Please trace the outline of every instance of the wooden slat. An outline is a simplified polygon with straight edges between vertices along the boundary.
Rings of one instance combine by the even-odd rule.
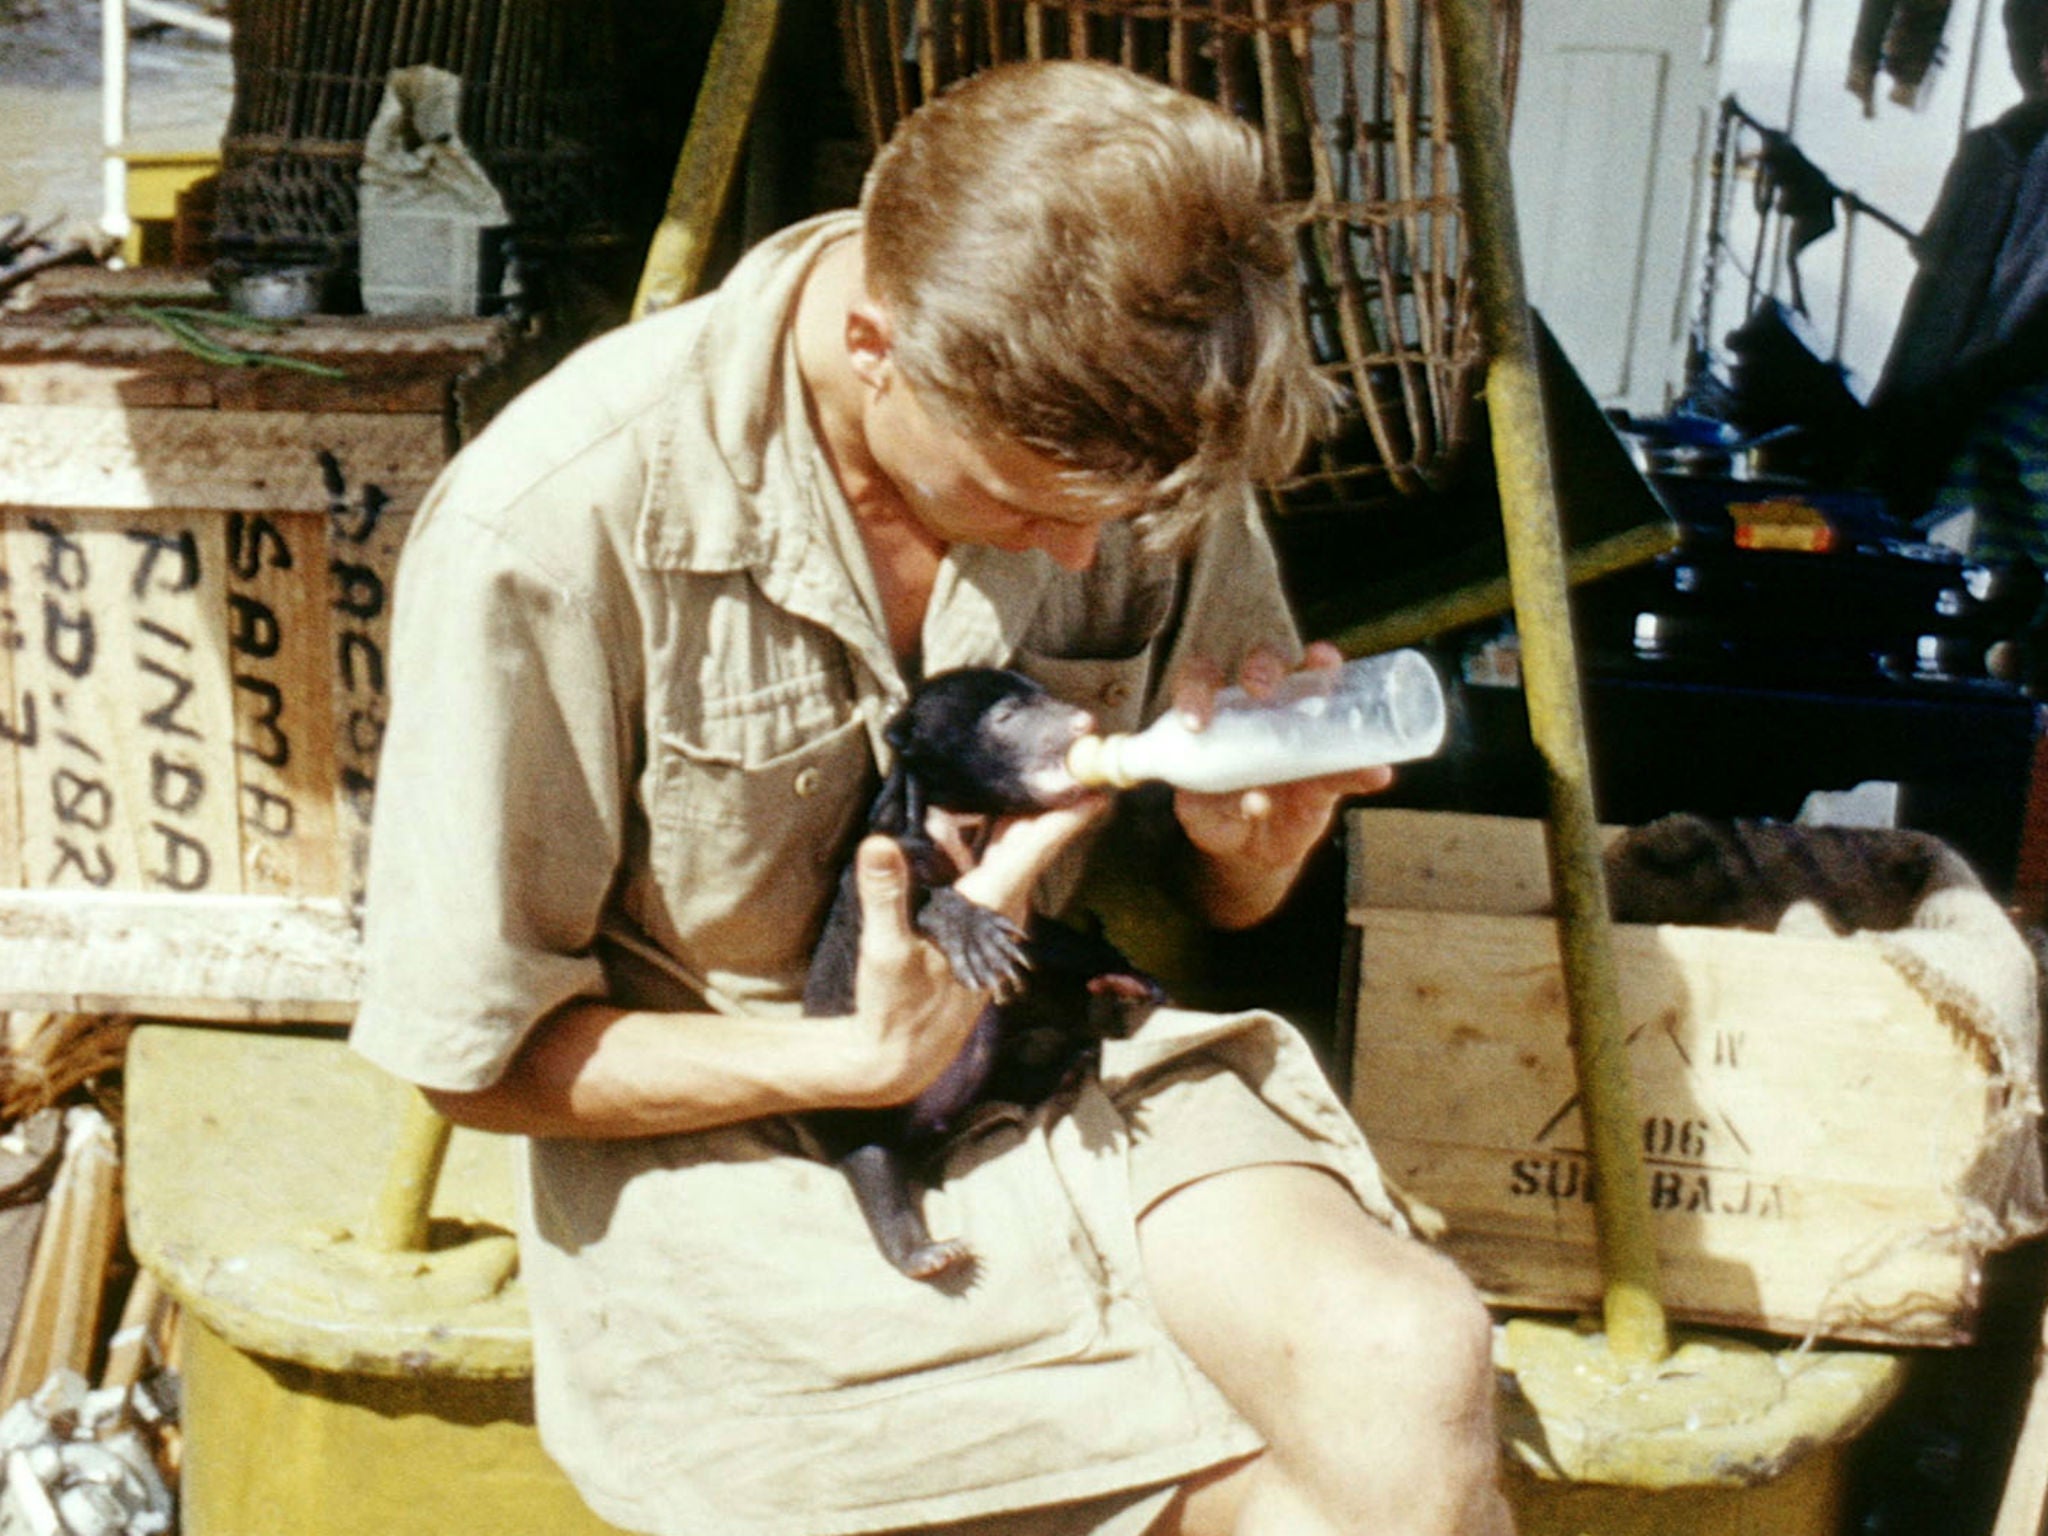
[[[320,511],[328,502],[318,453],[333,452],[356,483],[375,483],[399,505],[414,506],[445,460],[444,422],[439,417],[371,413],[154,409],[122,410],[87,405],[0,407],[0,481],[10,506],[73,509],[201,508],[225,512]]]
[[[169,375],[138,365],[111,365],[71,359],[37,360],[29,362],[0,362],[0,406],[89,406],[99,408],[211,408],[216,404],[211,380],[194,372]]]
[[[1542,822],[1529,819],[1419,811],[1366,809],[1350,812],[1345,829],[1350,850],[1348,907],[1354,922],[1370,907],[1466,913],[1533,914],[1551,909],[1550,877]],[[1603,839],[1610,843],[1626,829],[1603,827]]]
[[[121,528],[130,573],[120,607],[102,612],[102,626],[127,670],[131,695],[124,751],[140,839],[136,857],[144,888],[229,893],[240,890],[237,792],[233,767],[234,714],[225,605],[227,585],[218,518],[201,513],[125,518]]]
[[[122,682],[103,662],[97,640],[99,612],[117,582],[101,530],[65,520],[9,515],[0,518],[0,532],[23,633],[13,666],[18,736],[15,749],[21,793],[21,863],[26,884],[121,889],[139,883],[130,858],[126,802],[118,787],[114,721],[125,707]]]
[[[67,1114],[67,1147],[51,1192],[12,1336],[0,1372],[0,1404],[10,1405],[35,1392],[57,1370],[88,1373],[96,1344],[108,1270],[122,1231],[120,1156],[113,1128],[97,1109],[81,1108]]]
[[[382,504],[358,487],[344,486],[341,502],[328,524],[331,583],[333,747],[336,776],[334,818],[340,888],[355,902],[364,898],[373,794],[388,705],[388,656],[397,563],[411,520],[411,512]]]
[[[227,369],[175,351],[168,343],[153,347],[131,343],[104,360],[81,355],[23,359],[0,350],[0,406],[85,407],[131,411],[168,408],[306,412],[335,410],[372,414],[414,414],[443,419],[450,406],[452,360],[444,354],[335,356],[331,363],[352,372],[345,382],[303,372],[260,368]]]
[[[0,887],[17,887],[23,882],[21,776],[17,742],[28,726],[14,679],[14,652],[27,643],[27,608],[23,592],[15,586],[9,563],[10,557],[4,519],[0,519]]]
[[[331,681],[333,646],[330,630],[325,516],[249,514],[229,517],[225,525],[225,555],[229,576],[229,641],[235,712],[235,758],[241,829],[243,890],[312,895],[339,894],[343,861],[336,840],[334,721]]]
[[[1845,1180],[1866,1176],[1874,1160],[1906,1187],[1938,1186],[1976,1153],[1975,1133],[1985,1124],[1987,1080],[1976,1055],[1871,945],[1829,938],[1797,938],[1739,930],[1623,925],[1613,929],[1620,1006],[1631,1037],[1631,1062],[1643,1083],[1710,1098],[1716,1117],[1737,1123],[1754,1156],[1779,1155],[1798,1169]],[[1469,915],[1449,924],[1433,914],[1386,910],[1366,916],[1362,982],[1389,1010],[1361,1046],[1402,1062],[1396,1083],[1440,1060],[1434,1076],[1468,1090],[1490,1080],[1518,1088],[1513,1101],[1482,1093],[1457,1107],[1474,1145],[1517,1145],[1574,1100],[1575,1075],[1564,1047],[1568,1025],[1554,926],[1546,919]],[[1925,1101],[1912,1145],[1901,1145],[1898,1120],[1865,1109],[1892,1109]],[[1551,1137],[1578,1134],[1576,1109]],[[1788,1094],[1806,1113],[1783,1119]],[[1543,1105],[1534,1124],[1525,1123],[1531,1101]]]
[[[260,1023],[345,1023],[352,1018],[361,980],[357,938],[346,908],[337,901],[277,897],[12,891],[0,893],[0,1009],[86,1013],[129,1012],[168,1018]]]
[[[151,1366],[155,1340],[171,1302],[153,1272],[145,1268],[137,1269],[116,1328],[108,1342],[107,1355],[100,1375],[100,1389],[123,1393],[122,1405],[116,1412],[121,1422],[129,1421],[133,1407],[127,1396]]]
[[[125,747],[133,701],[127,667],[101,635],[123,595],[119,527],[97,516],[55,518],[8,516],[0,529],[28,623],[28,634],[15,659],[15,679],[23,721],[33,720],[17,747],[22,796],[22,860],[29,885],[133,890],[142,883],[135,855],[141,808]]]
[[[1971,1339],[1982,1260],[1955,1228],[1956,1208],[1934,1209],[1916,1191],[1660,1160],[1647,1169],[1664,1304],[1673,1315],[1693,1323],[1889,1344],[1958,1344]],[[1491,1301],[1503,1306],[1598,1313],[1602,1295],[1586,1159],[1579,1152],[1538,1155],[1528,1147],[1475,1148],[1369,1132],[1383,1170],[1442,1214],[1449,1225],[1440,1242]]]
[[[18,883],[34,886],[235,890],[239,885],[231,720],[222,621],[223,579],[218,520],[194,515],[28,512],[0,518],[21,645],[13,658],[13,758],[21,787]]]

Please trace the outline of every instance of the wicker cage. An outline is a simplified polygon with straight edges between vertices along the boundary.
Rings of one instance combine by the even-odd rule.
[[[391,68],[431,63],[462,77],[462,137],[503,196],[515,229],[536,245],[617,230],[623,198],[613,131],[620,117],[611,31],[602,6],[586,10],[553,0],[239,0],[233,8],[235,87],[223,149],[215,239],[223,255],[255,261],[352,262],[357,233],[357,191],[365,137]]]
[[[1436,0],[839,0],[849,82],[871,144],[879,145],[902,117],[953,80],[996,62],[1053,57],[1105,58],[1211,99],[1261,128],[1281,199],[1301,214],[1298,268],[1305,322],[1318,361],[1342,388],[1346,407],[1340,432],[1315,447],[1289,480],[1267,488],[1268,506],[1280,514],[1377,505],[1444,486],[1474,436],[1473,400],[1482,356],[1467,265]],[[1492,0],[1502,79],[1513,82],[1520,0]]]

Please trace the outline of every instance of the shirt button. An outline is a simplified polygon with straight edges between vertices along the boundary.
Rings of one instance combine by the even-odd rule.
[[[808,798],[816,794],[822,785],[822,774],[819,768],[812,766],[800,770],[793,782],[793,789],[796,796]]]
[[[1100,691],[1101,701],[1106,705],[1113,707],[1121,706],[1129,699],[1131,690],[1127,683],[1120,681],[1107,683]]]

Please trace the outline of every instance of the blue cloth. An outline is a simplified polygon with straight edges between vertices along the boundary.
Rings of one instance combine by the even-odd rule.
[[[1995,398],[1977,420],[1935,494],[1930,521],[1967,511],[1978,515],[1969,552],[1986,560],[2007,561],[2024,558],[2048,570],[2048,377],[2010,389]]]

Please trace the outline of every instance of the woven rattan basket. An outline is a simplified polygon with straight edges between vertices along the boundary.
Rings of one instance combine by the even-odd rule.
[[[871,140],[879,145],[900,118],[946,84],[990,63],[1047,56],[1109,59],[1212,99],[1262,128],[1281,198],[1302,212],[1299,270],[1305,320],[1319,361],[1346,392],[1345,422],[1338,435],[1316,446],[1291,479],[1268,489],[1269,506],[1279,513],[1371,506],[1444,486],[1476,432],[1472,404],[1481,357],[1470,285],[1436,0],[839,0],[850,83]],[[1503,79],[1513,81],[1521,0],[1493,0]]]
[[[352,263],[357,231],[357,187],[365,136],[390,69],[414,63],[436,64],[463,78],[462,136],[498,188],[522,237],[541,243],[595,230],[609,233],[619,223],[622,200],[613,130],[619,111],[612,79],[616,69],[607,7],[580,9],[551,0],[236,0],[234,9],[235,94],[223,146],[216,243],[229,257],[260,263],[291,261]]]

